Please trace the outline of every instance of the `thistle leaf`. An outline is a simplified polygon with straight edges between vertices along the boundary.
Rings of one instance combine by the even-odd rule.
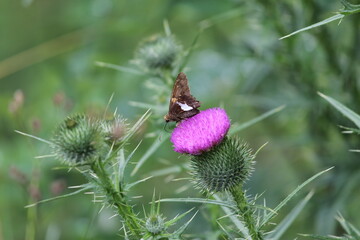
[[[230,136],[238,132],[255,124],[261,121],[266,118],[271,116],[276,113],[282,111],[285,107],[285,105],[283,105],[276,108],[266,112],[263,114],[255,118],[240,125],[235,126],[234,124],[231,128],[230,127],[229,134]]]
[[[334,168],[332,167],[331,167],[316,174],[304,182],[300,185],[291,193],[276,207],[273,209],[276,213],[277,212],[290,200],[303,188],[308,184],[326,172],[327,172]],[[275,213],[271,212],[268,214],[266,214],[260,224],[260,228],[269,222],[275,215]]]
[[[318,27],[324,25],[333,21],[340,20],[346,15],[340,13],[338,14],[337,14],[324,20],[306,27],[302,28],[287,35],[280,38],[278,39],[281,40],[282,40],[289,37],[302,32]]]
[[[195,213],[189,221],[188,221],[182,226],[173,233],[173,236],[177,237],[175,239],[181,238],[180,237],[180,236],[184,231],[186,228],[194,218],[197,215],[198,211],[196,212]]]
[[[158,202],[183,202],[187,203],[191,202],[194,203],[198,203],[213,204],[230,208],[234,210],[238,209],[237,208],[235,205],[224,201],[215,200],[200,198],[166,198],[164,199],[158,200]]]
[[[294,207],[291,211],[281,222],[266,238],[266,239],[271,240],[277,240],[281,238],[283,234],[289,227],[299,214],[311,198],[312,197],[314,192],[312,190],[307,196]]]
[[[161,145],[163,143],[170,137],[169,135],[162,138],[161,139],[157,138],[155,140],[148,150],[143,154],[141,158],[137,163],[131,174],[131,176],[134,176],[140,168],[146,161]]]
[[[93,187],[89,184],[84,184],[82,188],[74,192],[67,194],[59,196],[58,196],[51,198],[42,200],[32,204],[26,205],[25,208],[33,207],[38,205],[44,203],[68,197],[78,194],[92,188]]]
[[[109,63],[107,63],[98,61],[94,63],[96,64],[94,65],[101,67],[112,69],[119,71],[126,72],[126,73],[130,73],[138,75],[144,75],[143,73],[135,69],[127,67],[117,65]]]
[[[350,120],[360,129],[360,116],[350,109],[336,100],[319,92],[318,93],[318,94],[331,104],[334,107],[339,111],[346,117]]]

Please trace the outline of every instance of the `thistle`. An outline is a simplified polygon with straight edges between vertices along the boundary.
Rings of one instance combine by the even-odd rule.
[[[161,233],[166,228],[165,224],[164,219],[162,216],[158,215],[151,215],[153,216],[149,216],[146,220],[145,227],[146,228],[148,232],[155,235]]]
[[[139,46],[135,54],[135,59],[132,61],[137,64],[141,67],[148,71],[154,70],[169,69],[174,65],[180,54],[182,47],[178,44],[173,36],[155,36],[148,39],[141,44]]]
[[[181,153],[186,153],[192,155],[191,159],[192,173],[197,186],[206,191],[213,192],[221,192],[235,188],[243,183],[249,176],[252,170],[254,156],[247,144],[241,142],[235,138],[230,138],[226,137],[228,131],[230,127],[230,120],[225,111],[219,108],[212,108],[201,112],[193,117],[186,119],[177,126],[172,133],[171,140],[174,145],[174,151]]]
[[[251,150],[246,143],[241,142],[235,138],[226,137],[228,131],[230,127],[230,121],[224,109],[214,108],[203,111],[196,115],[181,122],[174,130],[171,137],[171,140],[174,146],[174,151],[191,155],[191,161],[192,173],[195,184],[205,192],[226,192],[230,194],[237,207],[236,213],[241,217],[253,239],[263,239],[262,234],[257,228],[254,216],[254,212],[249,203],[242,188],[244,181],[251,175],[254,157]]]
[[[104,134],[98,122],[83,115],[75,115],[68,118],[59,125],[55,132],[52,140],[53,144],[53,151],[56,157],[68,165],[72,166],[78,164],[88,164],[94,161],[99,156],[104,154],[107,148],[104,141]]]
[[[105,140],[109,145],[114,144],[116,145],[122,141],[128,130],[127,128],[127,124],[125,119],[117,115],[110,119],[102,120],[100,125],[104,134]]]

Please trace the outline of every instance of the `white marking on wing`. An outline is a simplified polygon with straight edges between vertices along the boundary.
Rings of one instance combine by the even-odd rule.
[[[177,103],[181,108],[183,111],[189,111],[193,109],[194,108],[190,106],[185,103],[185,104],[178,102]]]

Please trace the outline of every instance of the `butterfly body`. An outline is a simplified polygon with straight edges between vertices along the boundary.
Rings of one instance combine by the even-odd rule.
[[[173,88],[172,94],[169,105],[169,109],[168,113],[164,117],[165,121],[168,122],[173,121],[178,122],[184,119],[189,118],[199,113],[200,102],[196,98],[191,95],[190,90],[188,84],[188,80],[185,74],[181,72],[178,75]]]

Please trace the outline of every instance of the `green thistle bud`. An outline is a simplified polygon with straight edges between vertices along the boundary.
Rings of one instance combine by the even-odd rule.
[[[192,174],[198,187],[209,192],[222,192],[227,190],[231,190],[240,185],[249,177],[253,169],[254,157],[251,150],[246,143],[241,142],[235,138],[225,138],[221,143],[210,150],[199,155],[195,155],[191,157]]]
[[[143,42],[138,48],[135,53],[135,58],[133,62],[141,66],[146,68],[146,70],[150,70],[167,69],[172,67],[180,54],[182,47],[175,41],[174,37],[170,36],[155,36]]]
[[[155,235],[161,233],[166,228],[164,220],[160,215],[151,215],[153,216],[149,216],[146,221],[145,226],[148,232],[149,232]]]
[[[52,142],[54,143],[53,147],[53,151],[57,158],[65,162],[66,164],[71,165],[89,163],[99,156],[103,154],[105,149],[104,139],[104,135],[101,128],[99,127],[99,123],[83,115],[76,115],[74,116],[68,117],[65,121],[60,124],[56,130]]]

